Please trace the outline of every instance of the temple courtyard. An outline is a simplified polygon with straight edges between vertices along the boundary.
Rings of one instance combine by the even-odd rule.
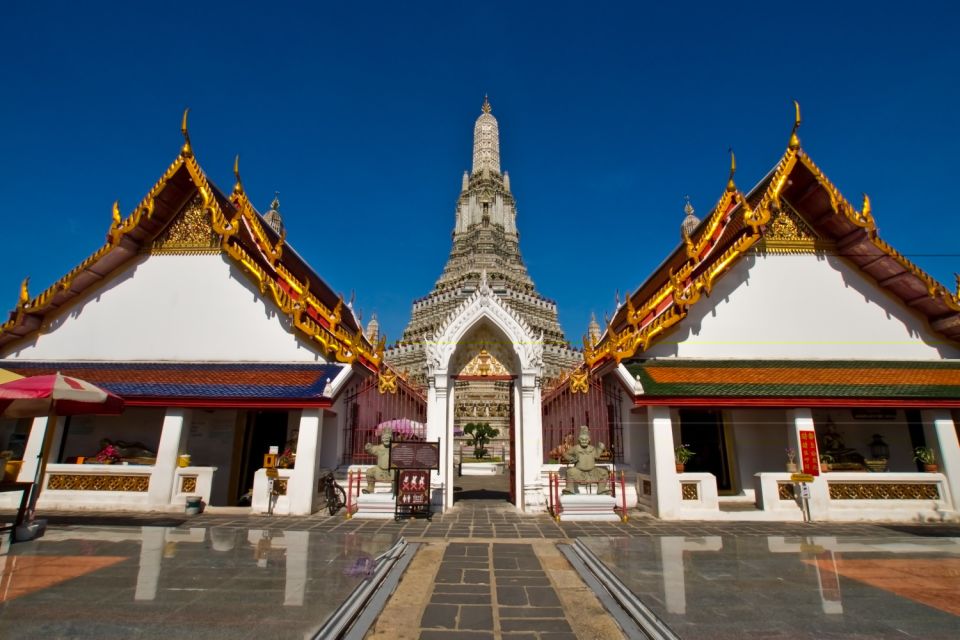
[[[667,522],[633,510],[626,522],[558,522],[549,516],[518,513],[506,500],[497,479],[460,477],[453,509],[429,519],[367,520],[318,513],[303,517],[255,515],[235,509],[211,509],[199,515],[47,511],[47,534],[36,540],[11,544],[6,535],[0,549],[0,638],[378,638],[554,640],[584,638],[955,638],[960,628],[960,526],[948,523],[897,524],[823,523]]]

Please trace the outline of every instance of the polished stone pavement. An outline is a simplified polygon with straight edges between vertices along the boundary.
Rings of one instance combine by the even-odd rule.
[[[960,527],[948,524],[838,524],[699,522],[665,523],[634,511],[626,523],[559,523],[546,515],[520,515],[505,500],[467,500],[430,520],[363,520],[317,514],[307,517],[267,516],[210,510],[194,517],[177,514],[119,514],[108,516],[79,512],[40,513],[51,522],[44,539],[0,547],[0,638],[298,638],[309,637],[362,579],[365,563],[401,537],[422,545],[367,638],[551,640],[624,637],[600,601],[556,548],[577,539],[681,638],[960,638]]]

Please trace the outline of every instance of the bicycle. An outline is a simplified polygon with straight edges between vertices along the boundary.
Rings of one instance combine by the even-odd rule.
[[[346,506],[346,493],[342,486],[337,483],[332,472],[327,470],[319,479],[318,491],[322,491],[324,495],[326,507],[331,516],[336,515],[340,508]]]

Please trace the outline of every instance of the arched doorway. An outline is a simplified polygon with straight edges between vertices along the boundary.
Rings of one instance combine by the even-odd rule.
[[[515,379],[520,366],[517,354],[503,332],[497,329],[486,319],[481,319],[467,333],[457,346],[451,358],[452,385],[450,390],[453,408],[452,424],[455,501],[472,498],[503,499],[516,504],[515,480],[516,462],[516,431],[513,419],[515,402]],[[470,433],[477,429],[485,429],[491,438],[481,448],[469,445]]]
[[[539,500],[542,439],[540,401],[540,380],[543,346],[542,340],[534,336],[522,318],[499,301],[484,281],[480,287],[441,328],[427,347],[428,372],[427,439],[441,441],[441,469],[434,478],[434,486],[440,488],[442,507],[445,511],[453,505],[456,475],[454,431],[458,425],[456,384],[459,376],[466,382],[471,371],[480,374],[480,366],[489,366],[484,377],[491,378],[495,360],[504,371],[498,375],[510,381],[508,411],[510,423],[509,436],[510,476],[509,487],[517,507],[523,511],[527,502],[526,487]],[[484,360],[484,350],[490,360]]]

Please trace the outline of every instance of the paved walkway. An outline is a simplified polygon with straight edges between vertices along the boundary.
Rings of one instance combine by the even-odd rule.
[[[222,528],[306,531],[333,535],[354,533],[399,535],[422,545],[367,637],[374,639],[473,639],[546,640],[623,638],[615,622],[557,548],[558,543],[568,543],[577,538],[631,538],[733,536],[836,536],[877,539],[913,535],[921,537],[960,536],[960,526],[943,524],[894,525],[817,523],[661,522],[635,510],[627,523],[558,523],[546,514],[525,515],[503,500],[461,500],[448,513],[435,515],[432,520],[365,520],[315,514],[308,517],[270,516],[212,510],[194,517],[177,514],[122,514],[110,515],[75,512],[40,513],[55,527],[72,525],[159,526],[182,528]]]

